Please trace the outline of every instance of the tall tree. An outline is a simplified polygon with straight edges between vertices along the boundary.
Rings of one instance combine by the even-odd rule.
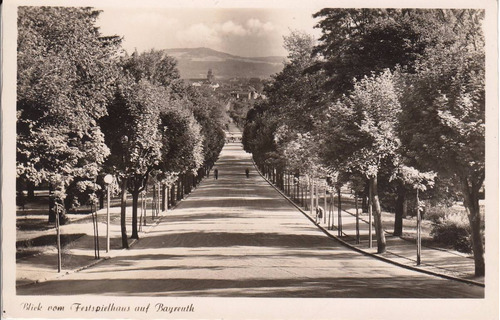
[[[228,117],[224,109],[224,105],[214,97],[212,93],[202,88],[197,88],[189,85],[185,90],[183,95],[186,107],[190,110],[201,128],[200,132],[203,137],[203,160],[204,164],[210,166],[216,161],[224,144],[225,140],[224,126],[228,121]]]
[[[160,116],[161,140],[162,160],[160,164],[161,170],[166,173],[172,172],[179,173],[186,173],[189,171],[195,171],[203,164],[203,137],[200,132],[201,128],[194,118],[191,112],[187,109],[183,109],[178,100],[177,103],[173,103],[169,106],[161,110]]]
[[[137,83],[128,81],[123,82],[118,87],[114,101],[109,105],[108,110],[109,115],[102,119],[101,125],[105,133],[106,142],[111,149],[108,165],[113,168],[119,177],[127,182],[122,181],[122,188],[126,186],[131,193],[133,202],[132,211],[132,233],[131,238],[138,239],[137,216],[138,198],[140,193],[146,186],[150,173],[159,162],[161,155],[161,134],[159,130],[160,118],[160,105],[169,101],[165,90],[151,84],[146,80],[141,80]]]
[[[151,49],[150,51],[141,53],[139,54],[136,50],[129,59],[126,59],[124,67],[135,80],[137,82],[144,79],[155,85],[161,86],[166,88],[170,86],[180,79],[180,74],[177,65],[177,61],[162,50]]]
[[[364,76],[368,76],[373,72],[378,73],[387,68],[393,71],[396,66],[404,66],[411,70],[414,62],[426,46],[425,37],[422,37],[420,29],[415,27],[414,18],[410,14],[415,14],[415,10],[389,9],[347,9],[325,8],[314,14],[313,17],[321,19],[315,27],[321,29],[322,35],[319,40],[319,44],[315,47],[314,52],[324,57],[309,69],[315,71],[321,70],[329,76],[326,82],[326,89],[333,89],[333,93],[338,97],[353,89],[354,84],[353,79],[359,79]]]
[[[18,26],[17,127],[17,177],[35,184],[48,183],[55,191],[56,201],[62,202],[66,196],[66,188],[76,179],[91,181],[95,179],[100,166],[109,153],[100,129],[95,121],[106,114],[106,103],[113,91],[113,82],[116,75],[115,63],[118,55],[120,39],[113,37],[102,37],[95,25],[99,12],[90,8],[42,7],[19,7]],[[48,220],[54,220],[53,214]]]
[[[306,172],[311,176],[315,176],[319,171],[319,164],[314,141],[316,134],[314,130],[318,117],[318,111],[323,105],[325,97],[321,89],[323,79],[322,74],[311,74],[304,71],[317,60],[311,55],[316,41],[313,37],[301,31],[292,31],[289,36],[284,37],[284,47],[290,53],[282,71],[273,77],[273,81],[264,88],[268,100],[257,104],[247,115],[247,124],[244,131],[243,142],[246,149],[252,151],[255,159],[259,162],[267,162],[271,166],[294,171],[300,168],[302,172]]]
[[[377,240],[378,254],[386,251],[386,244],[381,217],[381,209],[378,192],[378,178],[381,170],[384,166],[384,162],[389,161],[396,156],[400,143],[397,133],[396,127],[401,108],[393,81],[392,73],[387,70],[381,74],[363,78],[355,83],[353,92],[347,97],[334,103],[329,109],[328,116],[329,120],[324,128],[324,149],[323,156],[325,162],[335,168],[343,166],[355,172],[363,174],[369,181],[370,185],[372,202],[374,207],[374,218]]]
[[[109,116],[105,117],[101,123],[106,136],[106,141],[113,152],[109,158],[108,165],[122,180],[122,196],[128,190],[132,196],[132,238],[138,239],[138,196],[146,187],[152,173],[157,181],[171,181],[174,175],[198,169],[203,161],[202,147],[203,139],[200,133],[200,128],[189,108],[190,103],[183,95],[184,86],[178,82],[179,74],[174,60],[160,51],[153,50],[149,52],[124,57],[122,62],[123,72],[117,84],[117,88],[113,102],[108,107]],[[122,243],[126,247],[125,207],[122,203]]]
[[[421,168],[433,170],[446,177],[454,178],[460,181],[465,208],[469,218],[472,236],[476,275],[480,276],[484,275],[484,254],[479,195],[485,176],[485,68],[484,37],[482,31],[483,10],[448,10],[442,11],[427,20],[434,30],[434,34],[440,34],[434,38],[434,45],[429,47],[418,61],[416,74],[407,74],[402,85],[404,92],[402,98],[403,112],[401,118],[401,135],[403,143],[409,148],[408,153]]]

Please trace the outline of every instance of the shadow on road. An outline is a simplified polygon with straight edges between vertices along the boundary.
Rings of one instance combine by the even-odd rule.
[[[333,278],[304,278],[264,279],[256,278],[234,280],[224,279],[194,279],[186,278],[164,279],[110,279],[88,280],[60,280],[57,295],[86,295],[104,292],[108,295],[136,295],[159,296],[206,296],[229,297],[313,297],[372,298],[463,298],[464,294],[459,292],[451,293],[442,291],[439,282],[423,279],[419,277],[401,277],[389,281],[384,277],[363,279],[345,276]],[[40,288],[50,291],[53,282],[39,284]],[[477,297],[477,288],[471,288],[468,298]],[[18,288],[18,294],[23,294],[23,288]],[[192,290],[185,288],[197,288]]]

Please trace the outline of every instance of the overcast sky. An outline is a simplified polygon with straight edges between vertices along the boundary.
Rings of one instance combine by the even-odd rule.
[[[103,10],[98,21],[102,35],[118,35],[124,37],[123,47],[130,53],[136,48],[140,52],[153,48],[158,49],[196,47],[206,47],[236,55],[245,56],[286,56],[287,52],[283,48],[283,36],[289,34],[291,29],[303,30],[317,37],[320,33],[318,29],[313,29],[316,19],[311,18],[313,13],[321,8],[277,9],[246,9],[228,8],[224,9],[202,8],[115,8],[97,8]]]

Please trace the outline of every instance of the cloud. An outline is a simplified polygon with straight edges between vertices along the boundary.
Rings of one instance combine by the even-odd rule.
[[[223,38],[227,39],[227,37],[242,37],[247,35],[248,31],[241,25],[229,20],[223,23],[212,24],[208,25],[204,23],[197,23],[177,32],[176,37],[184,46],[199,46],[214,47],[221,43]]]
[[[176,32],[176,38],[180,46],[193,47],[208,47],[217,49],[221,46],[225,46],[232,45],[241,46],[243,41],[249,41],[248,39],[266,38],[271,32],[276,30],[275,26],[270,22],[264,22],[255,18],[251,18],[245,22],[239,23],[233,19],[218,23],[207,24],[202,22],[190,25]]]
[[[244,36],[251,35],[262,35],[275,30],[274,25],[270,22],[262,22],[258,19],[252,18],[246,22],[244,26],[233,22],[232,20],[227,21],[221,24],[214,26],[214,29],[226,35]]]
[[[215,28],[218,29],[224,34],[230,34],[240,36],[244,36],[248,33],[243,26],[234,23],[234,22],[230,20],[225,22],[219,27]]]
[[[209,47],[220,44],[221,40],[218,33],[215,29],[208,26],[203,23],[200,23],[189,26],[187,29],[178,31],[176,37],[179,42],[184,46],[205,46]]]
[[[272,31],[275,29],[274,25],[270,22],[266,22],[264,23],[260,21],[261,20],[254,18],[250,18],[246,23],[246,25],[248,29],[251,33],[260,34],[267,33]]]

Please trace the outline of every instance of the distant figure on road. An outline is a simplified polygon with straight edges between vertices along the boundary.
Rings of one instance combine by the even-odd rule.
[[[249,170],[247,167],[245,170],[246,177],[249,178]]]
[[[320,223],[322,218],[323,218],[324,210],[321,206],[317,206],[316,209],[316,224],[319,224]]]
[[[214,172],[214,179],[216,179],[217,181],[218,177],[218,169],[215,169]]]

